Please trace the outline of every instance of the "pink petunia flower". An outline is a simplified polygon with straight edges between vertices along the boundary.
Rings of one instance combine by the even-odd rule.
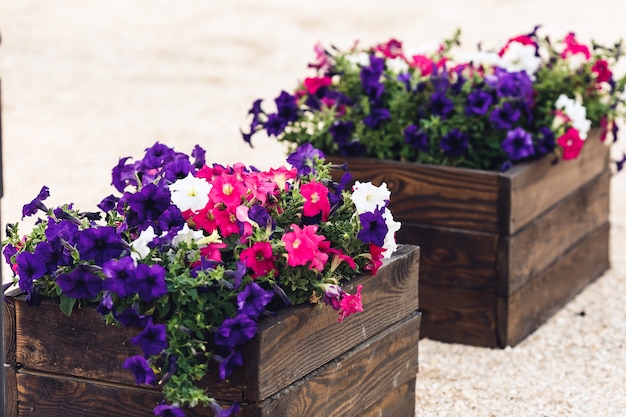
[[[301,193],[305,200],[303,210],[303,214],[308,217],[316,216],[321,213],[322,221],[327,221],[330,211],[330,202],[328,196],[328,189],[321,183],[316,181],[312,181],[302,185],[300,189]]]
[[[362,287],[363,286],[359,284],[357,287],[357,292],[352,295],[346,293],[344,297],[341,299],[340,304],[341,309],[340,314],[338,321],[341,322],[347,317],[358,312],[363,312],[361,293]]]
[[[582,54],[586,60],[588,60],[592,57],[588,47],[584,44],[580,44],[576,39],[574,33],[570,32],[563,41],[566,46],[561,53],[561,58],[565,59],[569,57],[573,56],[577,54]]]
[[[612,73],[606,60],[597,60],[592,67],[592,71],[596,74],[596,79],[597,83],[608,82],[612,79]]]
[[[228,207],[236,207],[241,203],[243,195],[246,193],[247,189],[243,183],[234,175],[222,174],[213,179],[213,186],[209,194],[209,198],[216,203],[221,203]]]
[[[252,279],[272,273],[273,276],[277,276],[278,272],[275,265],[274,258],[270,242],[255,242],[251,247],[243,250],[240,255],[240,258],[246,267],[252,269]]]
[[[324,241],[326,237],[316,234],[318,227],[315,225],[306,225],[302,228],[295,224],[291,226],[293,231],[283,235],[282,240],[284,242],[288,257],[288,264],[293,267],[305,265],[310,262],[309,269],[314,269],[320,271],[324,270],[324,266],[328,259],[328,255],[320,250],[320,243]]]
[[[308,77],[304,79],[304,85],[308,93],[312,95],[317,93],[320,88],[330,86],[332,81],[330,77],[324,76],[326,77]]]
[[[566,160],[576,159],[579,155],[584,143],[580,136],[578,131],[573,128],[569,128],[566,132],[557,139],[557,143],[563,148],[563,159]]]

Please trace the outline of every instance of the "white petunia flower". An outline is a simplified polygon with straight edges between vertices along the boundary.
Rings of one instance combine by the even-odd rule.
[[[581,139],[585,140],[591,127],[591,121],[586,118],[586,108],[581,103],[562,94],[557,99],[555,103],[556,108],[563,111],[571,121],[572,125],[579,133]]]
[[[183,212],[187,210],[197,211],[203,209],[209,201],[208,195],[212,187],[205,179],[194,177],[190,172],[187,177],[178,180],[169,186],[172,203],[178,207]]]
[[[156,236],[152,225],[145,230],[140,233],[139,237],[130,244],[133,250],[131,253],[131,256],[135,261],[143,259],[149,254],[150,250],[148,245]]]
[[[198,242],[205,237],[203,231],[199,230],[193,230],[189,228],[188,224],[185,223],[182,230],[178,231],[177,235],[172,239],[172,243],[175,248],[179,246],[183,242],[187,243]],[[203,245],[199,244],[199,246],[204,246],[207,244]]]
[[[384,219],[388,229],[388,231],[384,239],[383,248],[386,249],[383,253],[383,258],[390,258],[393,253],[397,250],[397,243],[395,237],[395,233],[401,228],[401,223],[394,220],[392,214],[390,210],[386,209],[383,213],[383,219]]]
[[[509,72],[519,72],[524,70],[532,80],[533,78],[541,63],[541,58],[536,56],[536,48],[531,45],[524,45],[518,42],[511,42],[508,46],[504,54],[502,55],[500,65],[503,68]]]
[[[351,198],[355,205],[358,215],[367,212],[372,212],[377,208],[382,208],[386,206],[390,198],[391,194],[387,187],[386,183],[383,182],[380,187],[374,186],[371,182],[363,183],[356,181],[353,187],[353,191]]]
[[[358,52],[360,53],[350,55],[346,55],[346,59],[355,67],[365,67],[370,65],[370,57],[368,53],[364,52]]]
[[[395,57],[397,58],[387,60],[387,65],[389,70],[394,73],[398,74],[401,73],[406,72],[409,70],[409,66],[404,59],[400,57]]]

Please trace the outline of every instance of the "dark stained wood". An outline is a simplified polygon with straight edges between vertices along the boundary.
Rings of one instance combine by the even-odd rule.
[[[513,234],[562,199],[580,187],[590,182],[607,169],[609,163],[610,149],[599,140],[600,129],[591,129],[581,154],[577,159],[568,161],[559,160],[556,164],[553,157],[549,157],[527,164],[521,164],[504,173],[500,174],[503,181],[510,181],[510,186],[504,186],[502,190],[510,190],[509,200],[510,212],[509,217],[504,220],[502,233]]]
[[[503,239],[510,247],[506,249],[509,254],[507,264],[502,267],[498,285],[499,295],[511,294],[515,292],[533,277],[546,268],[576,244],[585,236],[609,219],[610,170],[607,170],[591,182],[575,191],[567,197],[535,219],[514,236]],[[422,263],[422,271],[426,266],[425,258]]]
[[[10,298],[4,298],[2,314],[3,314],[3,326],[4,348],[4,363],[15,367],[16,359],[16,339],[15,316],[15,310],[14,301]]]
[[[490,347],[513,345],[521,338],[507,336],[523,330],[513,328],[506,314],[495,312],[508,309],[509,298],[549,268],[588,234],[609,220],[610,174],[608,169],[609,148],[599,141],[600,129],[592,129],[580,157],[575,160],[564,161],[552,156],[519,165],[504,173],[462,169],[362,158],[329,157],[330,161],[340,164],[346,161],[355,181],[386,182],[392,191],[390,206],[394,216],[403,225],[396,236],[399,242],[421,246],[420,287],[420,303],[423,314],[422,336],[436,340]],[[552,283],[546,275],[543,296],[548,297],[561,287],[557,276]],[[608,249],[601,245],[597,257],[608,257]],[[555,312],[545,303],[545,315]],[[522,328],[531,333],[535,328],[524,324]],[[591,281],[595,276],[579,277]],[[338,170],[333,175],[339,177],[343,172]],[[586,270],[581,260],[581,270]]]
[[[229,381],[219,383],[214,372],[205,379],[204,386],[212,397],[230,401],[260,401],[274,394],[339,356],[404,319],[418,309],[419,248],[411,245],[401,245],[393,257],[385,260],[377,275],[359,277],[345,287],[348,292],[355,292],[357,285],[363,285],[362,296],[364,311],[339,323],[337,311],[319,306],[299,306],[279,311],[279,315],[260,321],[257,336],[244,348],[245,366],[237,370]],[[135,385],[131,373],[121,368],[125,358],[141,352],[129,341],[142,329],[106,326],[93,306],[85,306],[68,317],[61,312],[57,303],[47,300],[39,307],[28,307],[23,297],[11,298],[16,306],[17,361],[26,373],[42,373],[60,375],[69,378],[94,380],[104,383]],[[46,321],[46,326],[41,325],[42,316]]]
[[[459,228],[487,232],[498,232],[498,174],[493,172],[391,161],[384,161],[366,158],[351,158],[330,156],[326,158],[331,162],[339,164],[348,163],[348,169],[355,179],[362,182],[369,181],[378,186],[385,181],[391,192],[390,207],[394,217],[410,223],[435,226]],[[343,172],[337,171],[334,176],[339,178]]]
[[[277,317],[260,323],[257,335],[250,345],[253,349],[246,352],[246,357],[258,358],[249,362],[248,370],[255,370],[245,374],[248,382],[243,399],[258,401],[268,397],[284,387],[301,378],[341,354],[407,316],[418,309],[419,248],[409,245],[403,245],[392,259],[387,260],[376,276],[365,276],[345,287],[347,291],[355,293],[357,284],[363,285],[362,298],[364,311],[341,323],[337,322],[337,313],[331,309],[317,306],[304,306],[279,312]],[[258,381],[258,386],[252,385]]]
[[[329,363],[298,383],[298,389],[288,389],[264,402],[260,416],[271,417],[314,417],[328,415],[339,417],[361,416],[362,411],[378,401],[394,389],[415,377],[418,370],[417,351],[419,336],[420,313],[416,312],[401,322],[361,344],[347,354]]]
[[[477,290],[489,292],[495,292],[496,284],[494,277],[496,273],[498,240],[498,236],[490,233],[481,233],[455,229],[417,225],[404,222],[396,235],[398,241],[414,244],[420,246],[420,262],[419,279],[420,285],[429,284]]]
[[[5,408],[5,412],[4,417],[17,417],[18,413],[17,404],[18,406],[16,372],[14,367],[6,364],[4,366],[4,372]]]
[[[359,415],[359,417],[405,417],[415,415],[415,404],[416,400],[415,395],[415,388],[416,378],[414,377],[406,383],[395,389],[388,394],[383,399],[372,405],[369,408]]]
[[[450,343],[460,343],[488,347],[498,347],[498,343],[496,331],[496,302],[495,293],[462,289],[453,287],[441,286],[420,283],[420,310],[423,314],[421,333],[422,337]]]
[[[592,282],[610,267],[609,254],[609,243],[610,223],[606,222],[584,238],[571,250],[564,254],[561,258],[537,275],[527,284],[521,288],[507,300],[503,299],[499,300],[499,318],[503,319],[502,328],[506,329],[505,337],[508,344],[515,345],[536,329],[577,294],[587,285]]]
[[[242,403],[238,417],[253,417],[268,416],[277,417],[333,415],[339,417],[363,417],[363,409],[369,409],[364,416],[409,417],[414,415],[415,377],[418,370],[418,348],[420,313],[415,312],[408,317],[373,337],[272,397],[259,403]],[[22,370],[17,376],[19,403],[19,416],[63,417],[109,417],[121,415],[128,417],[152,417],[152,410],[161,400],[160,392],[154,389],[142,388],[72,377]],[[186,411],[187,417],[204,417],[213,416],[213,412],[208,409],[198,407]]]

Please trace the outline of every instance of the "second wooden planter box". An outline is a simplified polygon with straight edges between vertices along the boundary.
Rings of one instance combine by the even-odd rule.
[[[340,416],[349,417],[407,417],[415,414],[415,379],[418,369],[418,348],[420,321],[418,294],[419,247],[403,244],[394,257],[386,261],[376,276],[362,276],[345,288],[354,293],[357,284],[363,285],[363,312],[337,323],[337,312],[317,306],[298,306],[279,311],[278,316],[261,320],[257,335],[244,349],[245,366],[235,372],[230,380],[219,384],[216,369],[203,381],[211,396],[226,404],[236,401],[241,403],[240,417]],[[162,398],[160,390],[135,386],[131,373],[120,368],[124,359],[141,351],[129,342],[139,329],[106,326],[93,307],[76,310],[69,317],[62,314],[57,303],[47,301],[39,307],[28,307],[22,297],[7,297],[4,303],[7,416],[72,417],[153,416],[152,410]],[[213,411],[197,407],[186,411],[187,417],[213,416]]]
[[[610,187],[609,148],[598,140],[599,130],[592,130],[581,155],[577,160],[564,161],[551,157],[519,165],[506,172],[501,173],[361,158],[329,157],[330,162],[347,163],[354,180],[371,181],[377,185],[385,181],[392,193],[390,206],[394,217],[403,224],[397,236],[399,242],[419,245],[422,249],[420,276],[420,309],[423,313],[422,336],[441,341],[491,347],[514,346],[530,334],[583,288],[609,268],[609,197]]]

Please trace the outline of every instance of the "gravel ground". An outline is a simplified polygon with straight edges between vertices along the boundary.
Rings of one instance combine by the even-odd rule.
[[[246,113],[254,98],[273,99],[281,89],[291,89],[313,55],[312,48],[317,41],[345,48],[358,38],[366,44],[395,37],[415,46],[443,39],[461,26],[465,45],[499,43],[540,23],[556,39],[572,29],[584,41],[592,39],[607,43],[626,36],[623,22],[626,6],[610,0],[584,1],[494,0],[425,2],[350,0],[341,2],[322,0],[312,2],[232,0],[223,2],[156,0],[89,2],[82,0],[3,0],[0,4],[0,76],[2,80],[5,192],[2,201],[2,222],[19,221],[21,205],[34,197],[44,183],[50,187],[54,204],[73,200],[81,208],[90,209],[109,192],[110,170],[121,156],[141,156],[143,149],[160,140],[188,153],[197,142],[207,148],[209,161],[228,163],[239,161],[263,167],[280,165],[285,157],[279,144],[260,138],[252,150],[241,141],[238,131],[247,122]],[[612,180],[612,268],[531,336],[513,349],[495,350],[421,340],[420,371],[417,380],[417,416],[626,416],[626,398],[623,385],[626,375],[626,255],[626,202],[623,193],[626,177],[623,173]]]

